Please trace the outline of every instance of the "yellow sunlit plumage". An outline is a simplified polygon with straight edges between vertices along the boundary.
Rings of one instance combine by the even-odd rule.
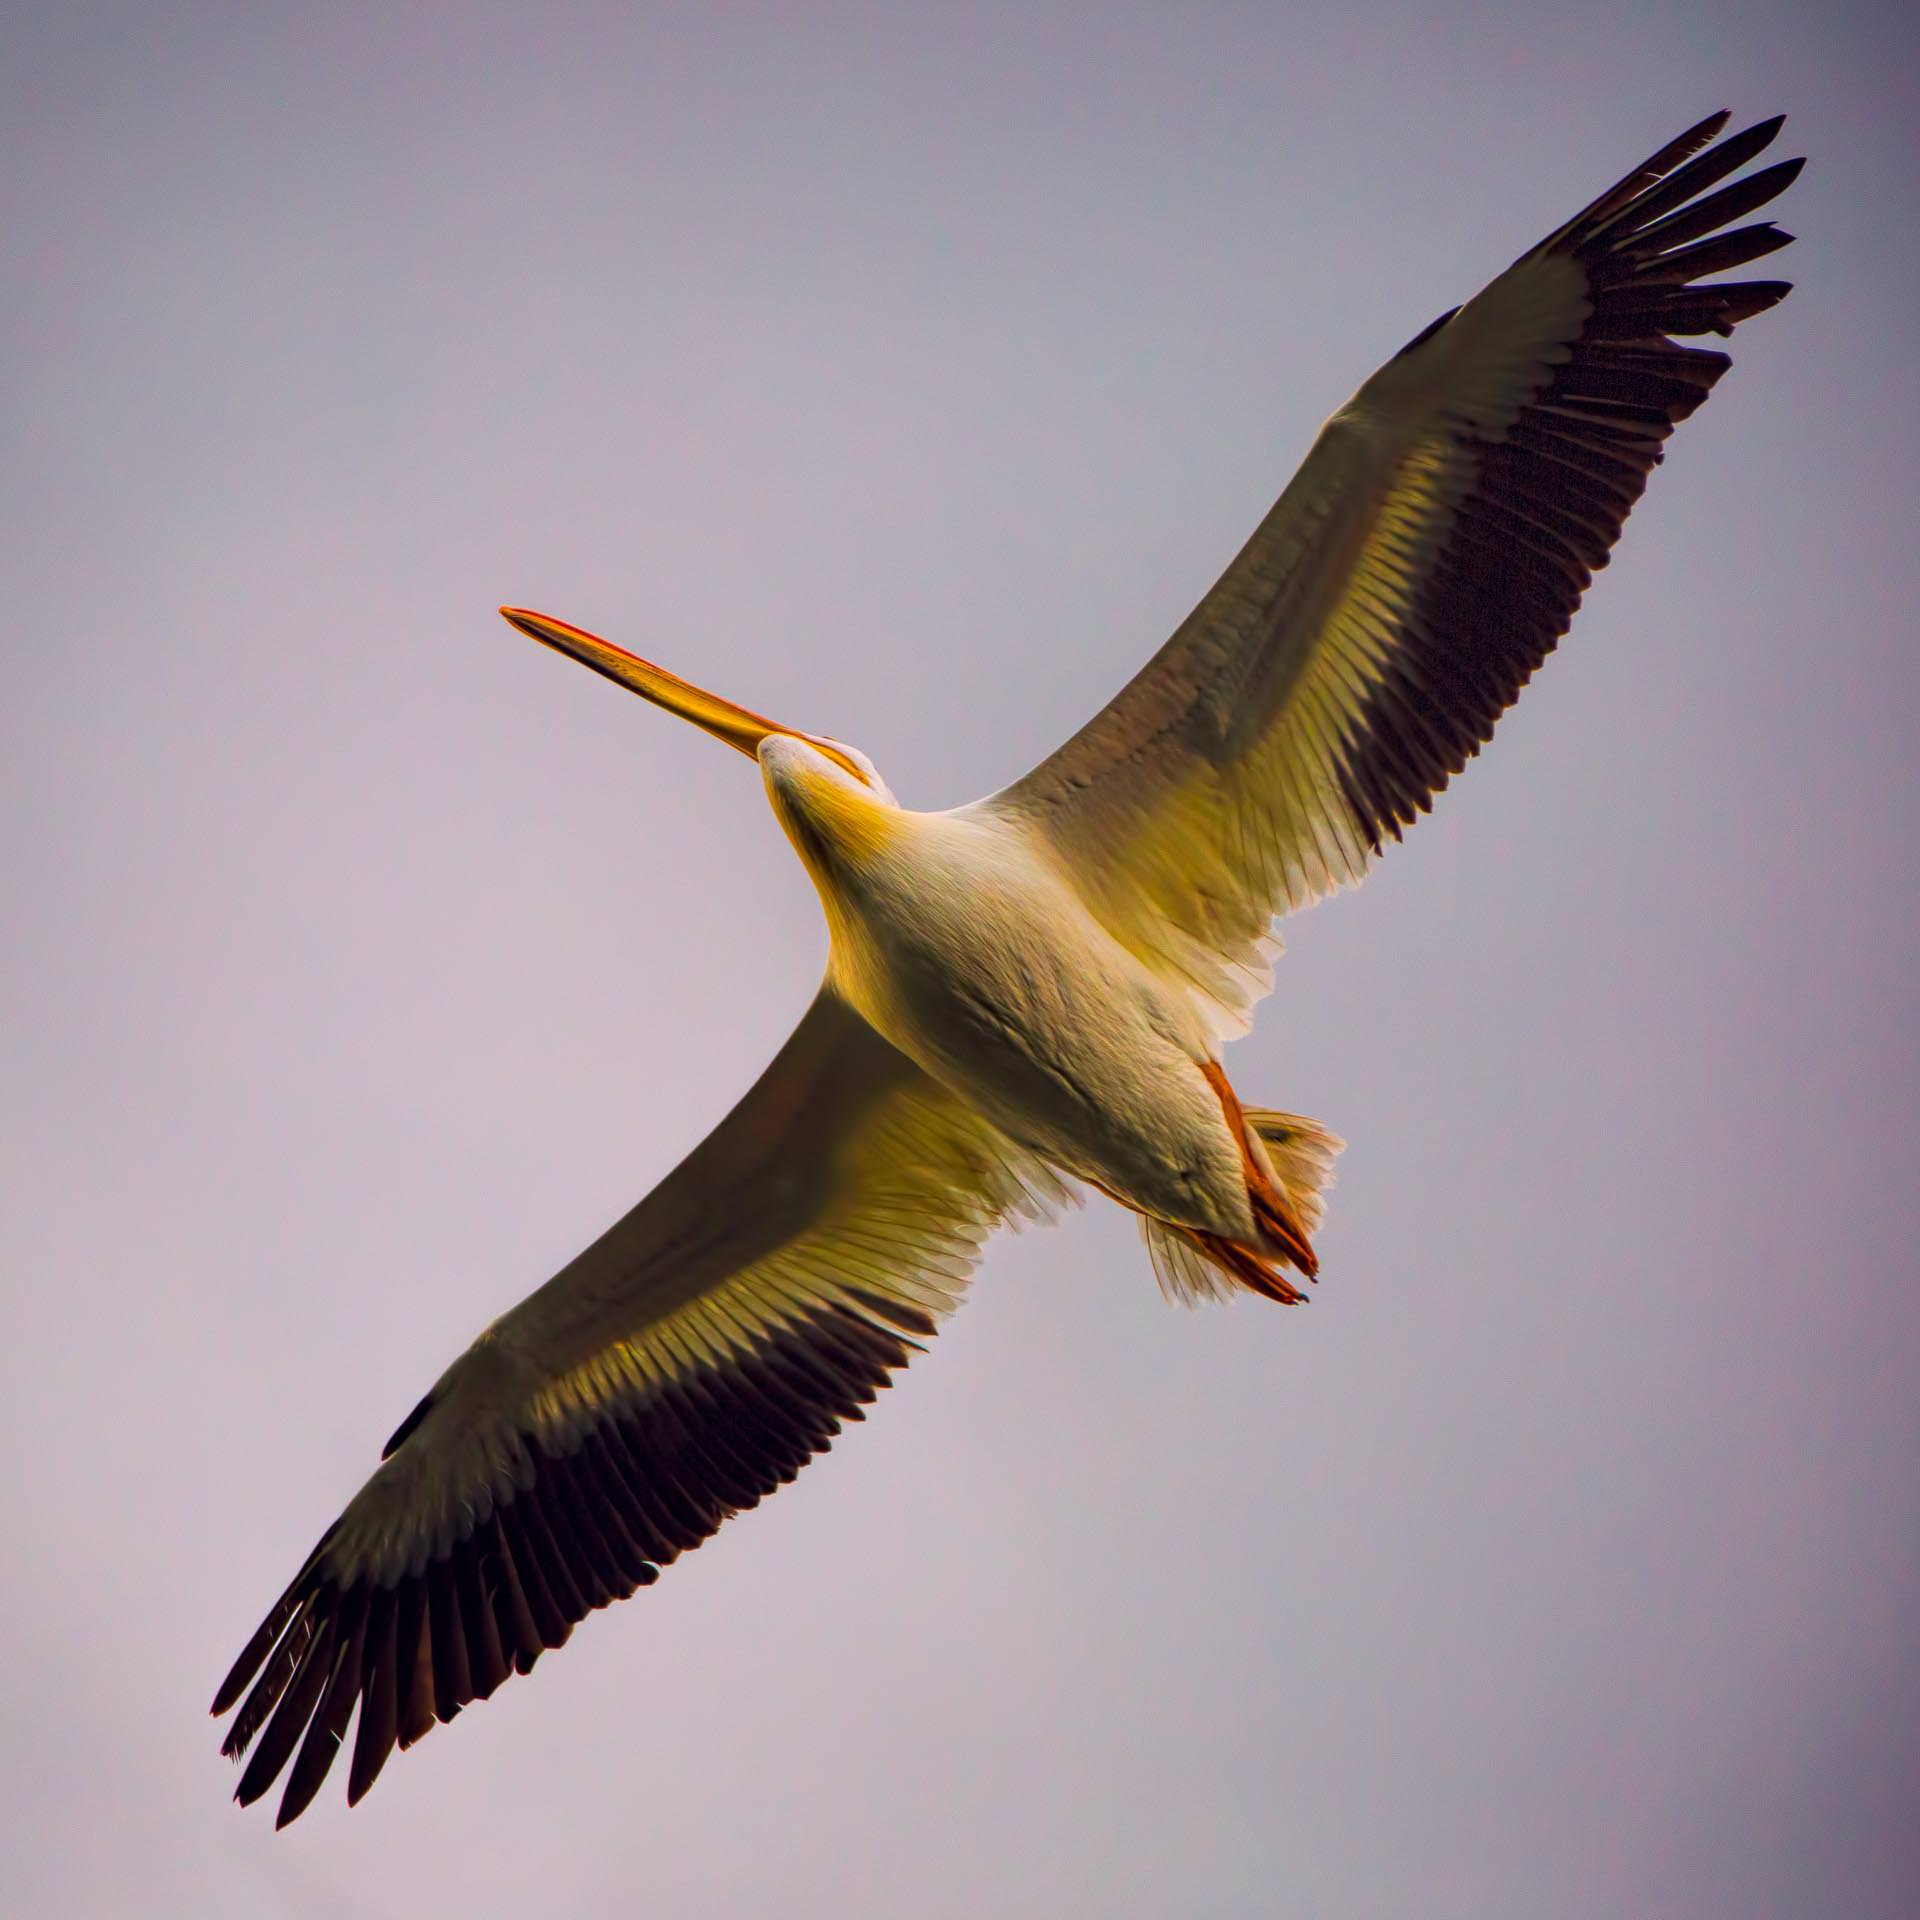
[[[769,721],[568,623],[509,606],[512,625],[756,758],[774,811],[819,891],[831,935],[827,979],[787,1045],[719,1127],[635,1209],[462,1353],[393,1436],[376,1471],[324,1535],[218,1690],[245,1804],[289,1769],[279,1822],[308,1806],[357,1716],[347,1794],[358,1800],[392,1754],[567,1639],[585,1613],[628,1594],[821,1452],[951,1310],[993,1228],[1092,1188],[1137,1214],[1161,1285],[1187,1302],[1245,1291],[1285,1305],[1305,1300],[1337,1138],[1308,1117],[1243,1105],[1218,1057],[1270,983],[1274,917],[1359,878],[1473,755],[1566,628],[1675,426],[1698,406],[1730,363],[1676,337],[1730,331],[1786,294],[1783,282],[1710,280],[1787,244],[1772,224],[1734,225],[1792,181],[1796,160],[1725,182],[1772,141],[1777,119],[1720,142],[1721,113],[1671,143],[1392,358],[1328,423],[1295,479],[1209,594],[1149,664],[1060,751],[1004,792],[945,814],[904,810],[857,749]]]

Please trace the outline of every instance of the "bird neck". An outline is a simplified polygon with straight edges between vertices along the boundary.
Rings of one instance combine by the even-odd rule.
[[[858,883],[860,873],[896,843],[903,818],[901,809],[824,762],[777,765],[770,761],[763,763],[767,789],[778,819],[833,916],[841,893]]]

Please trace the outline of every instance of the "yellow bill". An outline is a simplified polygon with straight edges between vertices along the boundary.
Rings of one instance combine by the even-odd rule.
[[[860,780],[867,778],[860,768],[835,744],[794,728],[781,725],[704,689],[587,631],[528,609],[504,606],[499,611],[512,626],[534,640],[581,663],[657,705],[688,720],[752,758],[764,738],[777,733],[804,740]]]

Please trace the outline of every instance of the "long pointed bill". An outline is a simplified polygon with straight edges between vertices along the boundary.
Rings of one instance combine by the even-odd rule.
[[[585,665],[657,705],[688,720],[752,758],[765,737],[782,733],[805,741],[864,782],[862,770],[830,742],[770,720],[689,683],[674,674],[584,630],[528,609],[502,606],[499,611],[510,624],[530,638]]]

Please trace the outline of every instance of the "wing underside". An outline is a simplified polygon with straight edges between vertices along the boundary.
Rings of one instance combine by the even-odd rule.
[[[1224,1034],[1242,1030],[1269,977],[1271,919],[1358,879],[1474,755],[1565,630],[1677,424],[1695,411],[1731,363],[1723,352],[1679,344],[1679,336],[1724,334],[1785,296],[1785,282],[1707,279],[1770,254],[1791,238],[1770,223],[1739,224],[1788,185],[1802,163],[1793,159],[1721,185],[1775,137],[1776,119],[1710,146],[1726,114],[1691,128],[1521,258],[1478,295],[1417,335],[1329,421],[1294,481],[1211,592],[1141,673],[1054,756],[984,805],[1023,824],[1057,855],[1116,938],[1200,994]]]
[[[1009,1214],[1034,1213],[1062,1196],[1052,1176],[918,1071],[825,988],[779,1057],[716,1132],[621,1223],[473,1344],[395,1434],[379,1469],[317,1546],[220,1687],[215,1713],[240,1707],[223,1750],[247,1761],[236,1797],[252,1803],[293,1763],[277,1817],[283,1826],[311,1803],[357,1715],[347,1797],[358,1800],[390,1756],[565,1641],[584,1615],[653,1582],[662,1568],[788,1480],[866,1406],[955,1303],[988,1232]]]

